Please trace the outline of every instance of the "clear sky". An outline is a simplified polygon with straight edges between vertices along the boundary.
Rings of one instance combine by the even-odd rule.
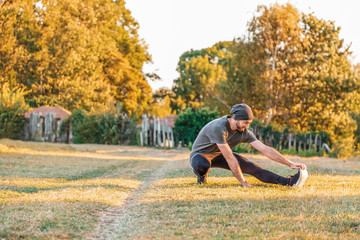
[[[291,1],[273,0],[126,0],[126,6],[132,13],[132,15],[140,25],[139,34],[148,46],[148,51],[152,56],[153,64],[146,64],[143,69],[144,72],[155,72],[161,77],[162,81],[149,82],[153,90],[157,89],[164,86],[170,88],[172,87],[174,79],[178,78],[179,74],[176,70],[177,63],[181,54],[191,49],[199,49],[209,47],[219,41],[227,41],[232,40],[237,37],[241,37],[247,33],[247,24],[252,18],[258,5],[265,5],[269,6],[274,3],[284,4],[288,2],[295,6],[299,11],[306,13],[312,13],[318,18],[335,21],[335,25],[341,27],[340,33],[340,37],[344,39],[346,45],[351,44],[351,49],[353,53],[353,57],[352,61],[356,63],[360,62],[360,1],[356,0],[289,0]]]

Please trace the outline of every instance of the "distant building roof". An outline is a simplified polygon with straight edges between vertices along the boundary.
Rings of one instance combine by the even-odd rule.
[[[55,118],[61,119],[65,119],[67,116],[71,115],[71,112],[64,109],[65,108],[59,107],[55,107],[45,106],[41,106],[43,107],[39,107],[25,113],[25,118],[30,118],[30,114],[33,112],[35,112],[40,113],[42,117],[45,117],[45,114],[49,112],[51,112],[55,113]]]
[[[164,120],[167,119],[168,125],[172,128],[174,128],[175,123],[175,119],[176,120],[178,116],[176,115],[171,115],[167,116],[162,118],[160,118]]]

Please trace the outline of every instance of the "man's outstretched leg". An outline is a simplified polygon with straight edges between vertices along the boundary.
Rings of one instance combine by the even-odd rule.
[[[261,181],[267,183],[278,184],[286,186],[286,185],[291,186],[295,185],[298,181],[300,177],[300,170],[294,175],[289,177],[285,177],[277,174],[273,172],[262,168],[256,164],[239,155],[239,154],[234,153],[235,157],[236,157],[243,172],[251,175],[255,177]]]
[[[203,183],[207,183],[207,176],[209,172],[211,165],[209,161],[204,157],[200,154],[195,154],[190,160],[193,171],[197,176],[198,177],[198,181],[196,181],[200,184]]]
[[[240,167],[243,173],[249,174],[255,177],[259,180],[266,183],[278,184],[286,186],[287,185],[292,186],[298,182],[300,175],[300,171],[296,174],[295,175],[288,178],[277,174],[268,170],[262,168],[256,164],[239,155],[239,154],[234,153],[234,155],[237,159]],[[226,160],[222,155],[220,155],[213,159],[212,163],[212,167],[217,167],[226,169],[230,170],[230,169]]]

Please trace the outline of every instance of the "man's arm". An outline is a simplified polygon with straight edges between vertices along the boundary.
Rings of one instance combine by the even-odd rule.
[[[297,169],[301,168],[302,169],[306,169],[306,167],[304,164],[298,163],[294,163],[291,161],[283,157],[278,151],[271,147],[265,145],[261,142],[258,140],[257,140],[250,143],[251,146],[272,160],[283,164],[288,166],[293,169]]]
[[[232,151],[229,145],[227,144],[217,144],[217,145],[220,150],[222,154],[226,160],[230,168],[234,175],[244,187],[247,187],[252,185],[248,183],[245,180],[241,170],[239,164]]]

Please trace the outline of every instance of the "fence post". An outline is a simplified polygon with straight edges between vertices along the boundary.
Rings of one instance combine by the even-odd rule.
[[[52,138],[53,130],[52,132],[53,126],[53,122],[55,115],[55,113],[51,112],[49,112],[45,114],[44,125],[44,141],[47,141],[52,142]]]
[[[291,145],[292,135],[293,134],[289,133],[288,138],[288,150],[292,149],[291,148]]]
[[[166,146],[165,147],[166,143],[165,128],[165,122],[163,118],[161,122],[162,130],[162,134],[163,146],[161,147],[165,148]]]
[[[169,133],[169,129],[170,127],[168,125],[168,121],[165,117],[164,121],[165,121],[166,136],[167,140],[166,143],[166,147],[170,147],[170,142]]]
[[[154,114],[153,117],[153,146],[156,146],[156,119]]]
[[[33,111],[30,115],[29,128],[30,126],[30,140],[32,141],[36,140],[37,135],[38,131],[38,122],[40,117],[40,113],[34,112]]]

